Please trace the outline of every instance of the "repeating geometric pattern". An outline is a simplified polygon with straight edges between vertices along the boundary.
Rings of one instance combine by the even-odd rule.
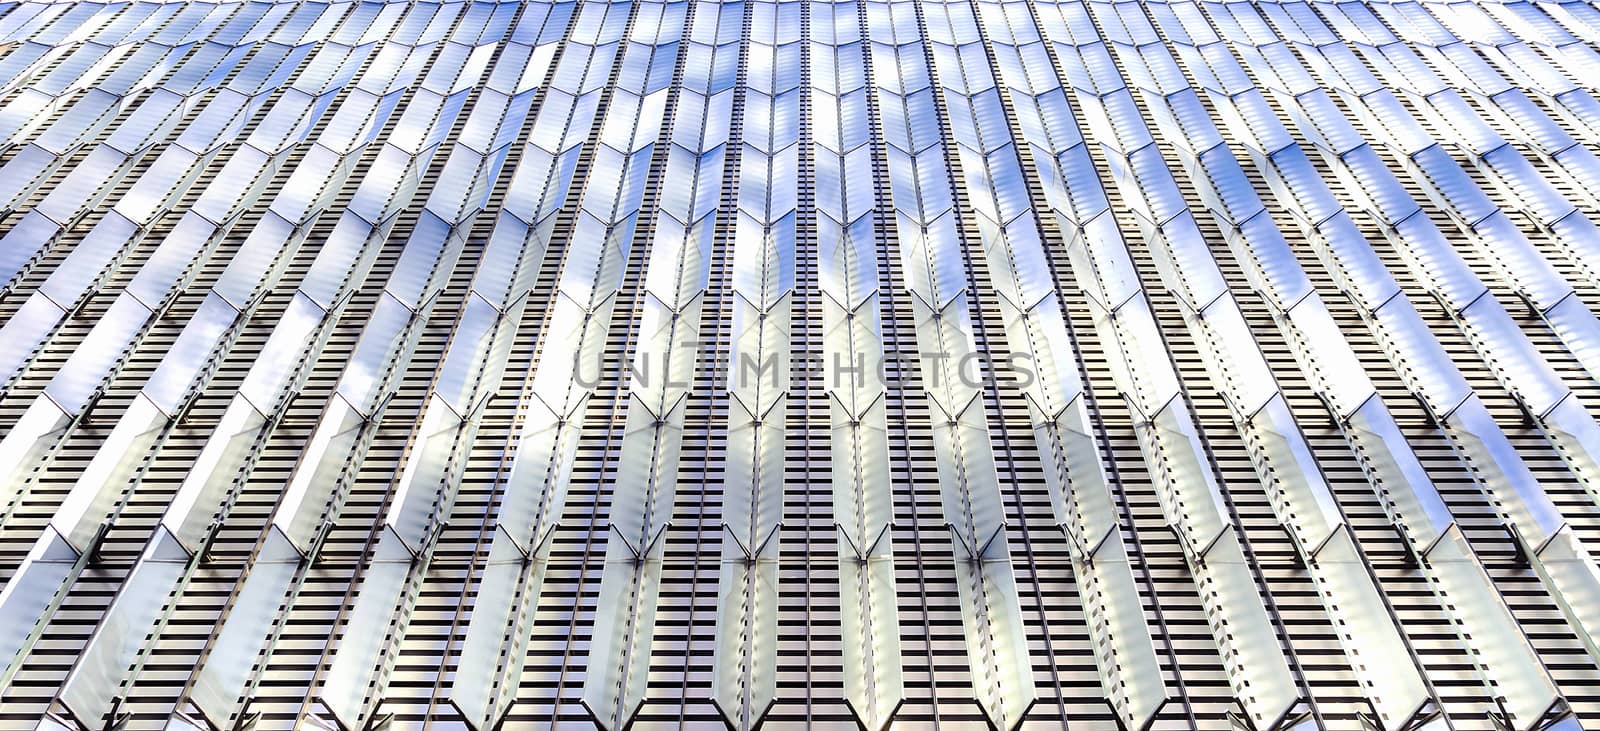
[[[24,730],[865,728],[1538,730],[1600,728],[1600,7],[1584,0],[708,0],[74,2],[0,2],[0,728]]]

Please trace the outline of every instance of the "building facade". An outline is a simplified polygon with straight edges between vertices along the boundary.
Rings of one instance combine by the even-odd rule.
[[[1600,9],[1588,2],[1400,0],[559,0],[551,2],[261,2],[0,2],[0,725],[7,729],[981,729],[1579,729],[1600,724],[1600,229]]]

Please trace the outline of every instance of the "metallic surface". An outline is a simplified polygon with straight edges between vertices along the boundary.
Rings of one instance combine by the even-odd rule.
[[[546,2],[0,2],[0,729],[986,728],[1203,729],[1576,729],[1600,725],[1600,50],[1600,7],[1578,0],[731,0],[554,0]]]

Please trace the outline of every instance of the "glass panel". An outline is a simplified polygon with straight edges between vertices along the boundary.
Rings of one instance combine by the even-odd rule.
[[[418,218],[384,291],[395,299],[396,303],[412,309],[420,306],[424,296],[437,276],[448,274],[437,271],[438,264],[453,230],[449,224],[430,212],[425,210]]]
[[[228,491],[233,488],[237,473],[254,447],[259,431],[266,423],[261,414],[241,398],[235,398],[230,403],[188,472],[161,519],[163,528],[179,540],[187,551],[198,551],[208,534],[212,520]]]
[[[29,646],[33,633],[39,629],[38,625],[48,614],[58,592],[69,580],[80,555],[53,531],[46,531],[9,578],[0,594],[0,657],[7,658],[0,671],[12,671],[20,659],[19,653]]]
[[[393,297],[382,296],[367,322],[354,352],[340,379],[338,393],[359,409],[369,409],[375,406],[380,386],[379,378],[387,369],[394,351],[399,345],[412,318],[412,311]]]
[[[523,616],[528,610],[524,591],[536,596],[542,583],[545,563],[529,563],[505,533],[497,531],[491,545],[489,559],[483,566],[458,665],[448,690],[450,700],[476,728],[489,728],[512,703],[526,655],[526,647],[534,625]],[[520,620],[508,643],[506,637],[514,611]],[[525,573],[533,574],[526,589],[520,583]]]
[[[197,380],[210,377],[204,372],[225,331],[232,325],[239,314],[237,310],[214,293],[206,296],[192,318],[185,326],[164,356],[141,392],[167,415],[176,415],[190,389],[201,384]]]
[[[119,361],[128,345],[141,332],[153,313],[146,307],[130,297],[123,295],[118,298],[85,337],[86,346],[75,351],[45,389],[45,394],[70,413],[76,414],[85,406]]]
[[[127,292],[152,308],[160,307],[182,283],[183,275],[194,263],[194,259],[211,241],[217,228],[197,215],[185,214],[161,242],[139,270],[127,287]],[[250,260],[249,244],[245,243],[238,253],[246,261]],[[223,279],[228,279],[228,273],[224,272]],[[231,262],[228,272],[234,270]],[[266,220],[274,218],[269,215]]]
[[[223,621],[209,652],[195,674],[190,699],[213,723],[229,723],[240,709],[239,699],[251,674],[271,626],[300,562],[299,555],[276,532],[269,532],[266,545],[251,565],[232,607]]]
[[[178,555],[158,554],[140,562],[137,569],[125,580],[114,601],[76,662],[61,690],[61,701],[77,718],[99,718],[112,711],[116,691],[156,622],[169,594],[181,575],[186,562]]]

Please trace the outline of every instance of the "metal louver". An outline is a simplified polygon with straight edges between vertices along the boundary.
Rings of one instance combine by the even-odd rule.
[[[1586,0],[133,0],[0,1],[0,731],[314,729],[1116,729],[1120,731],[1568,731],[1600,725],[1600,421],[1600,8]]]

